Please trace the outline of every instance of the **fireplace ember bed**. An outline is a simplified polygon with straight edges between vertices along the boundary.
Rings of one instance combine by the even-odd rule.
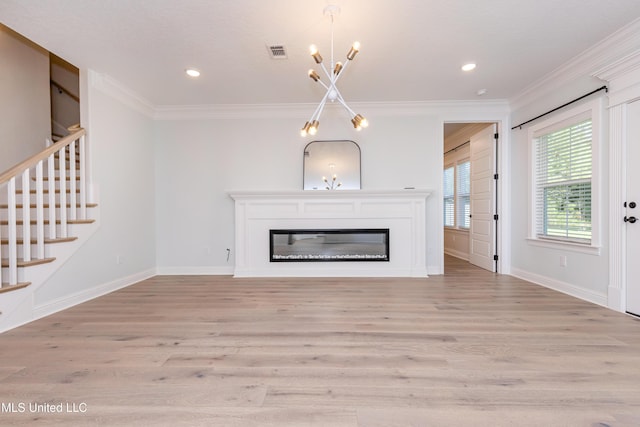
[[[386,262],[390,261],[389,250],[389,228],[384,229],[281,229],[269,230],[270,236],[270,262],[336,262],[343,261]]]

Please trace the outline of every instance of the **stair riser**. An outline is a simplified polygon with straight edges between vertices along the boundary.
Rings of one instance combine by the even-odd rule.
[[[0,251],[2,258],[7,258],[8,245],[2,244],[0,247]],[[37,258],[37,248],[36,244],[31,244],[30,254],[33,260]],[[44,255],[45,258],[50,257],[50,251],[51,253],[50,245],[45,244],[44,247],[45,248]],[[17,247],[18,249],[19,258],[23,258],[23,245],[19,243]]]
[[[1,281],[1,282],[6,283],[10,282],[9,281],[9,269],[7,268],[2,268]],[[26,281],[25,280],[24,268],[18,268],[18,275],[17,273],[18,279],[18,283]]]
[[[8,209],[0,209],[0,220],[4,220],[4,221],[8,220]],[[32,220],[36,219],[37,210],[34,208],[30,208],[30,215]],[[17,207],[17,218],[20,219],[22,218],[22,209]],[[49,208],[44,208],[44,216],[45,220],[48,219],[49,212]],[[56,219],[60,219],[60,208],[55,208]],[[70,218],[71,216],[71,210],[67,209],[67,217]],[[80,209],[76,209],[76,216],[79,217]]]
[[[3,239],[8,237],[8,226],[2,225],[0,228],[0,235]],[[35,239],[36,233],[36,226],[33,225],[30,227],[31,237]],[[22,236],[22,225],[17,225],[17,235],[20,239]],[[57,224],[56,227],[56,236],[61,236],[62,227]],[[45,236],[49,238],[49,225],[44,224],[44,228]],[[71,227],[74,225],[70,225],[67,227]],[[72,235],[70,232],[67,234]]]

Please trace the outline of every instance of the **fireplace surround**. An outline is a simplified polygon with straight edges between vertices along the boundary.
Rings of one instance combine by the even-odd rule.
[[[426,257],[427,249],[426,222],[426,201],[430,194],[427,190],[412,189],[407,190],[271,191],[228,191],[229,196],[235,201],[235,256],[234,277],[427,277]],[[316,262],[307,260],[292,262],[271,262],[270,249],[270,230],[335,230],[388,229],[389,259],[384,262],[363,262],[352,260]]]

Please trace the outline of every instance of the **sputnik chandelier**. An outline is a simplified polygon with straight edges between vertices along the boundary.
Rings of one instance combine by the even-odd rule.
[[[327,101],[333,102],[338,101],[347,111],[352,118],[351,121],[355,129],[359,130],[368,126],[368,121],[361,115],[354,112],[346,103],[336,85],[340,77],[343,73],[349,63],[354,59],[360,48],[359,42],[354,42],[351,48],[347,54],[347,63],[334,62],[333,51],[334,53],[334,37],[333,30],[334,16],[338,15],[340,11],[339,7],[335,5],[329,5],[324,8],[324,15],[330,15],[331,19],[331,57],[330,66],[331,72],[326,68],[323,59],[315,45],[310,46],[310,53],[316,63],[320,65],[328,81],[328,84],[321,80],[320,76],[314,69],[310,69],[308,73],[309,77],[324,87],[326,92],[315,111],[301,130],[301,136],[314,135],[317,133],[320,117]]]

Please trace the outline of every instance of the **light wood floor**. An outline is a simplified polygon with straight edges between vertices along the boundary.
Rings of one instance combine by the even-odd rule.
[[[421,279],[238,279],[211,276],[157,277],[0,335],[0,425],[216,426],[368,426],[640,426],[640,320],[507,276],[499,276],[447,257],[447,275]],[[62,415],[45,410],[64,405]]]

